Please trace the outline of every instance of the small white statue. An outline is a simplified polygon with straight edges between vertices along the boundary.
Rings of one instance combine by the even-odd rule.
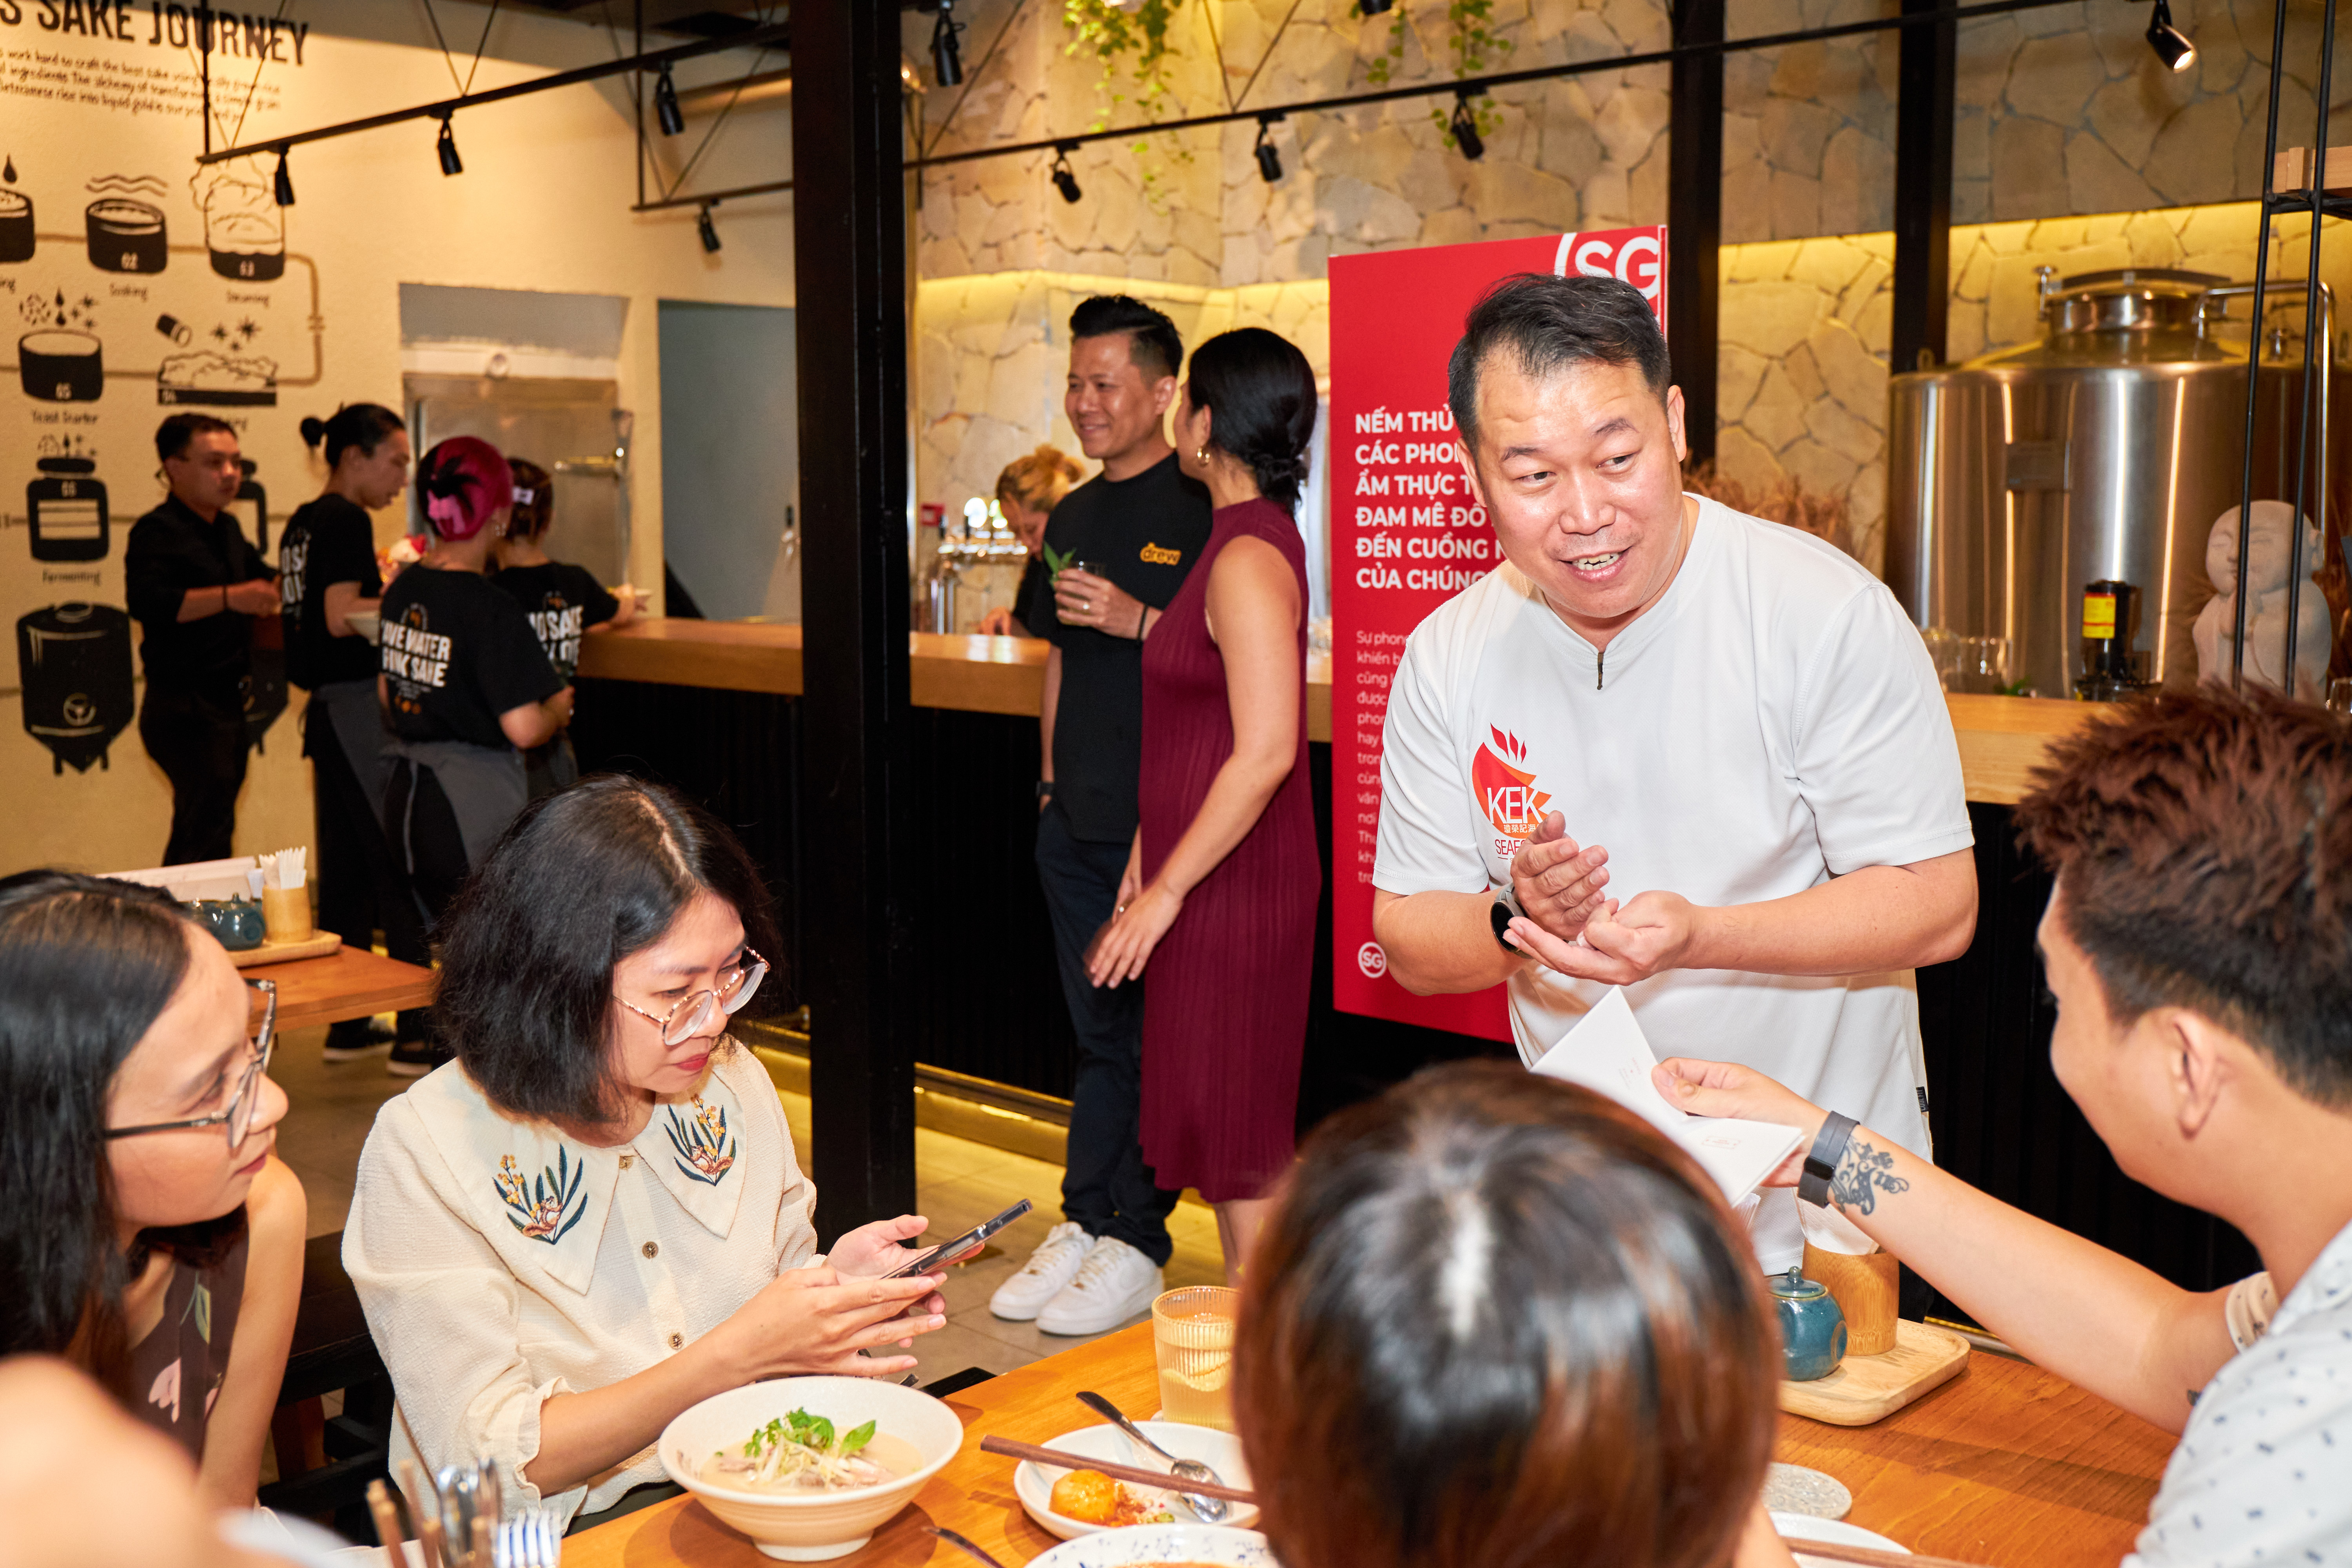
[[[2281,687],[2285,660],[2290,533],[2295,510],[2286,502],[2272,500],[2253,502],[2251,536],[2245,679],[2276,690]],[[2205,565],[2216,593],[2200,613],[2192,631],[2200,679],[2230,679],[2237,589],[2239,509],[2231,506],[2216,520],[2210,533]],[[2295,696],[2316,700],[2322,696],[2332,642],[2330,612],[2323,591],[2309,578],[2324,563],[2319,531],[2305,518],[2295,670]]]

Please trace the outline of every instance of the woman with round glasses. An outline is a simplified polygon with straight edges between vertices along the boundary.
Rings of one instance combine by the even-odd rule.
[[[296,1317],[307,1215],[299,1182],[270,1154],[287,1097],[265,1074],[276,1007],[272,985],[242,980],[218,942],[186,919],[165,893],[132,884],[45,870],[0,879],[0,1355],[40,1351],[69,1357],[197,1461],[205,1497],[218,1507],[250,1506]]]
[[[915,1362],[890,1351],[945,1323],[938,1274],[884,1279],[927,1221],[905,1215],[848,1232],[822,1258],[810,1217],[814,1198],[766,1070],[724,1032],[767,973],[769,899],[740,843],[711,817],[667,788],[605,775],[532,804],[477,869],[447,920],[436,1011],[457,1058],[383,1107],[362,1154],[342,1255],[426,1466],[495,1458],[510,1501],[546,1501],[571,1515],[606,1515],[667,1494],[654,1442],[674,1415],[716,1392],[793,1373],[902,1375]]]

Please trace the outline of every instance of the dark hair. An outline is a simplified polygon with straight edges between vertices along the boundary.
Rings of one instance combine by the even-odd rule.
[[[150,1247],[202,1262],[243,1228],[243,1208],[204,1224],[142,1232],[131,1260],[121,1247],[106,1131],[110,1093],[121,1065],[183,984],[190,962],[187,921],[168,893],[135,883],[36,869],[0,879],[0,1354],[77,1352],[101,1382],[127,1399],[122,1291]]]
[[[1511,353],[1522,374],[1544,377],[1575,364],[1633,365],[1663,404],[1673,380],[1667,343],[1648,301],[1632,285],[1609,278],[1522,273],[1497,280],[1470,310],[1448,366],[1448,403],[1458,434],[1474,454],[1479,378],[1489,358],[1499,353]]]
[[[512,478],[514,498],[508,527],[508,537],[535,540],[542,536],[552,522],[552,479],[548,471],[530,460],[509,457],[508,460]]]
[[[593,1124],[611,1120],[614,1104],[608,1054],[615,965],[657,941],[696,895],[709,890],[733,907],[744,925],[747,943],[775,963],[778,958],[769,896],[758,871],[736,837],[708,812],[666,786],[622,775],[599,774],[526,806],[467,879],[448,918],[435,1008],[446,1038],[489,1102],[513,1116]]]
[[[1325,1121],[1302,1150],[1251,1260],[1234,1367],[1237,1424],[1273,1551],[1290,1568],[1709,1568],[1727,1561],[1754,1504],[1772,1441],[1780,1358],[1754,1257],[1708,1177],[1636,1115],[1586,1090],[1496,1061],[1440,1066]]]
[[[1212,412],[1211,444],[1248,466],[1263,496],[1295,512],[1318,409],[1314,374],[1304,354],[1290,342],[1266,329],[1249,327],[1221,333],[1195,349],[1189,371],[1188,394],[1193,405]]]
[[[2023,843],[2058,875],[2053,907],[2065,933],[2087,954],[2116,1024],[2126,1027],[2152,1007],[2175,1005],[2206,1016],[2261,1050],[2294,1092],[2329,1108],[2352,1108],[2352,728],[2322,709],[2251,686],[2242,697],[2210,684],[2158,693],[2055,742],[2013,818]]]
[[[208,415],[183,412],[167,416],[160,423],[155,435],[155,447],[160,461],[184,458],[195,437],[217,433],[236,436],[235,427],[222,419]]]
[[[1072,341],[1124,332],[1129,336],[1130,359],[1148,382],[1175,375],[1183,359],[1182,339],[1172,321],[1162,311],[1124,294],[1090,297],[1078,304],[1068,321]]]
[[[389,435],[406,429],[404,421],[390,409],[373,403],[343,404],[325,421],[308,416],[299,422],[299,434],[307,448],[316,451],[324,441],[324,459],[331,472],[344,452],[354,447],[369,458]]]

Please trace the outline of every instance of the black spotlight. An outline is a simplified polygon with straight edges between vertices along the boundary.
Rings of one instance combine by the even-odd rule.
[[[1483,157],[1485,149],[1467,95],[1459,96],[1448,127],[1463,156],[1469,161],[1476,161]]]
[[[1391,10],[1394,0],[1357,0],[1357,8],[1361,16],[1369,17],[1385,14]]]
[[[1075,204],[1081,199],[1083,193],[1078,181],[1068,164],[1068,155],[1074,144],[1064,144],[1056,148],[1056,158],[1051,169],[1051,180],[1066,204]]]
[[[2187,71],[2197,60],[2197,52],[2193,42],[2173,25],[2168,0],[2155,0],[2153,16],[2145,37],[2161,62],[2172,72]]]
[[[455,142],[451,120],[443,117],[436,142],[436,153],[441,171],[445,176],[455,176],[464,173],[464,167]]]
[[[654,100],[658,127],[664,136],[674,136],[682,132],[685,127],[684,118],[672,76],[672,67],[667,62],[661,67],[654,92]]]
[[[1254,153],[1262,179],[1268,184],[1277,183],[1282,179],[1284,172],[1279,152],[1268,138],[1271,127],[1281,116],[1270,115],[1260,118]]]
[[[718,253],[721,248],[721,240],[716,229],[712,213],[713,204],[706,203],[700,207],[697,221],[698,231],[701,245],[706,253]]]
[[[294,205],[296,197],[289,169],[287,150],[281,148],[278,152],[278,159],[274,176],[274,193],[276,203],[280,207]]]
[[[961,60],[959,37],[964,26],[952,18],[952,0],[940,0],[938,16],[931,42],[935,81],[941,88],[960,85],[963,77],[963,68]]]

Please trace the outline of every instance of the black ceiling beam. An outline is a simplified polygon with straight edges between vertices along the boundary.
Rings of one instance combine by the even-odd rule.
[[[1383,89],[1319,100],[1057,135],[1035,141],[910,159],[908,168],[942,166],[995,157],[1056,151],[1089,143],[1257,121],[1265,116],[1323,112],[1433,96],[1488,93],[1497,88],[1546,81],[1572,76],[1673,63],[1685,59],[1903,29],[1951,25],[1978,18],[2077,3],[2074,0],[1988,0],[1984,3],[1901,14],[1834,26],[1682,45],[1646,52]]]
[[[293,147],[420,120],[446,120],[457,111],[639,71],[657,69],[664,65],[714,53],[748,47],[790,48],[791,26],[788,23],[753,29],[723,38],[707,39],[642,53],[467,95],[200,154],[200,165]]]
[[[787,179],[696,195],[687,195],[634,204],[630,210],[638,213],[717,205],[726,201],[793,190],[794,181]]]

